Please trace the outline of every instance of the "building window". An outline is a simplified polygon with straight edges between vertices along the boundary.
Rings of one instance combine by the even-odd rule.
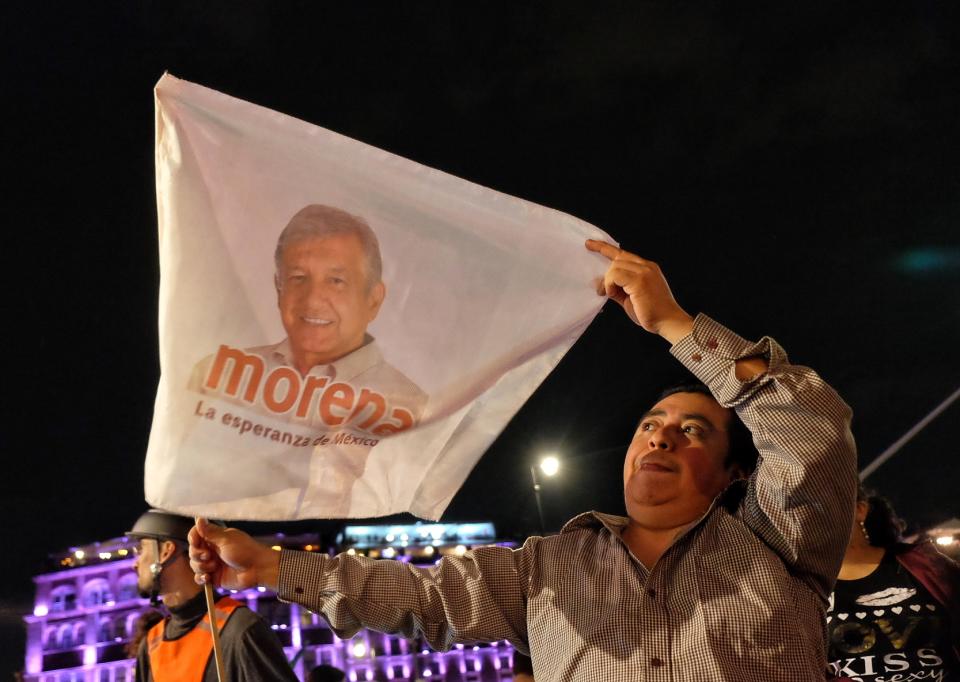
[[[139,592],[137,584],[137,575],[132,573],[123,576],[119,581],[119,600],[123,601],[135,599],[139,597]]]
[[[109,618],[101,618],[99,623],[98,634],[98,642],[106,642],[111,641],[115,638],[114,629],[114,622]]]
[[[76,589],[71,585],[61,585],[52,590],[50,600],[50,612],[62,612],[74,610],[76,607]]]
[[[42,638],[42,648],[45,650],[53,649],[57,647],[57,626],[49,626],[44,630]]]
[[[134,612],[127,615],[125,621],[125,635],[128,639],[133,637],[135,633],[138,619],[142,615],[138,612]]]
[[[57,632],[56,643],[58,649],[72,648],[77,643],[74,634],[74,625],[70,623],[61,624]]]
[[[83,589],[82,604],[86,607],[94,607],[102,605],[114,600],[108,583],[105,579],[99,578],[91,581],[85,585]]]

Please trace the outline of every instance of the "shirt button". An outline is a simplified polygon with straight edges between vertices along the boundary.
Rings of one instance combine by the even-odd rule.
[[[657,593],[655,589],[651,588],[647,590],[647,593],[650,598],[655,598]]]
[[[718,341],[715,337],[711,337],[706,343],[707,348],[711,349],[715,349],[719,346]]]
[[[298,586],[299,587],[295,587],[294,592],[297,594],[303,594],[304,591],[303,588]]]
[[[691,359],[695,362],[701,362],[702,358],[702,355],[698,353],[694,353],[691,357]]]
[[[658,657],[653,657],[650,661],[650,665],[656,668],[660,667],[664,665],[664,662]]]

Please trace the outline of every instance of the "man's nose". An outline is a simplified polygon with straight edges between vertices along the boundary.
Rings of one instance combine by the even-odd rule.
[[[324,279],[315,279],[310,284],[306,293],[308,300],[312,302],[317,301],[328,301],[330,290],[330,286]]]
[[[672,450],[674,446],[674,442],[667,428],[661,428],[651,433],[649,441],[649,447],[653,449]]]

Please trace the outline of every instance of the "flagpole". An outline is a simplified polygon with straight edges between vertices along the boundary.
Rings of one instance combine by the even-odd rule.
[[[218,680],[220,682],[227,682],[220,640],[219,629],[216,618],[215,611],[215,599],[213,586],[209,581],[204,584],[204,589],[209,617],[213,642],[213,648]]]
[[[203,586],[209,619],[213,645],[213,650],[218,682],[227,682],[221,645],[219,629],[216,617],[215,600],[214,588],[211,581],[208,579]],[[195,518],[195,524],[199,524],[199,518]]]

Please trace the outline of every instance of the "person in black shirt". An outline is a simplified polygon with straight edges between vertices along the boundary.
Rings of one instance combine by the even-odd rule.
[[[868,682],[923,680],[960,681],[960,659],[958,655],[960,596],[960,566],[938,552],[930,541],[917,544],[903,543],[901,537],[903,525],[885,499],[868,494],[860,487],[854,527],[827,613],[829,639],[828,655],[831,671],[838,676]]]

